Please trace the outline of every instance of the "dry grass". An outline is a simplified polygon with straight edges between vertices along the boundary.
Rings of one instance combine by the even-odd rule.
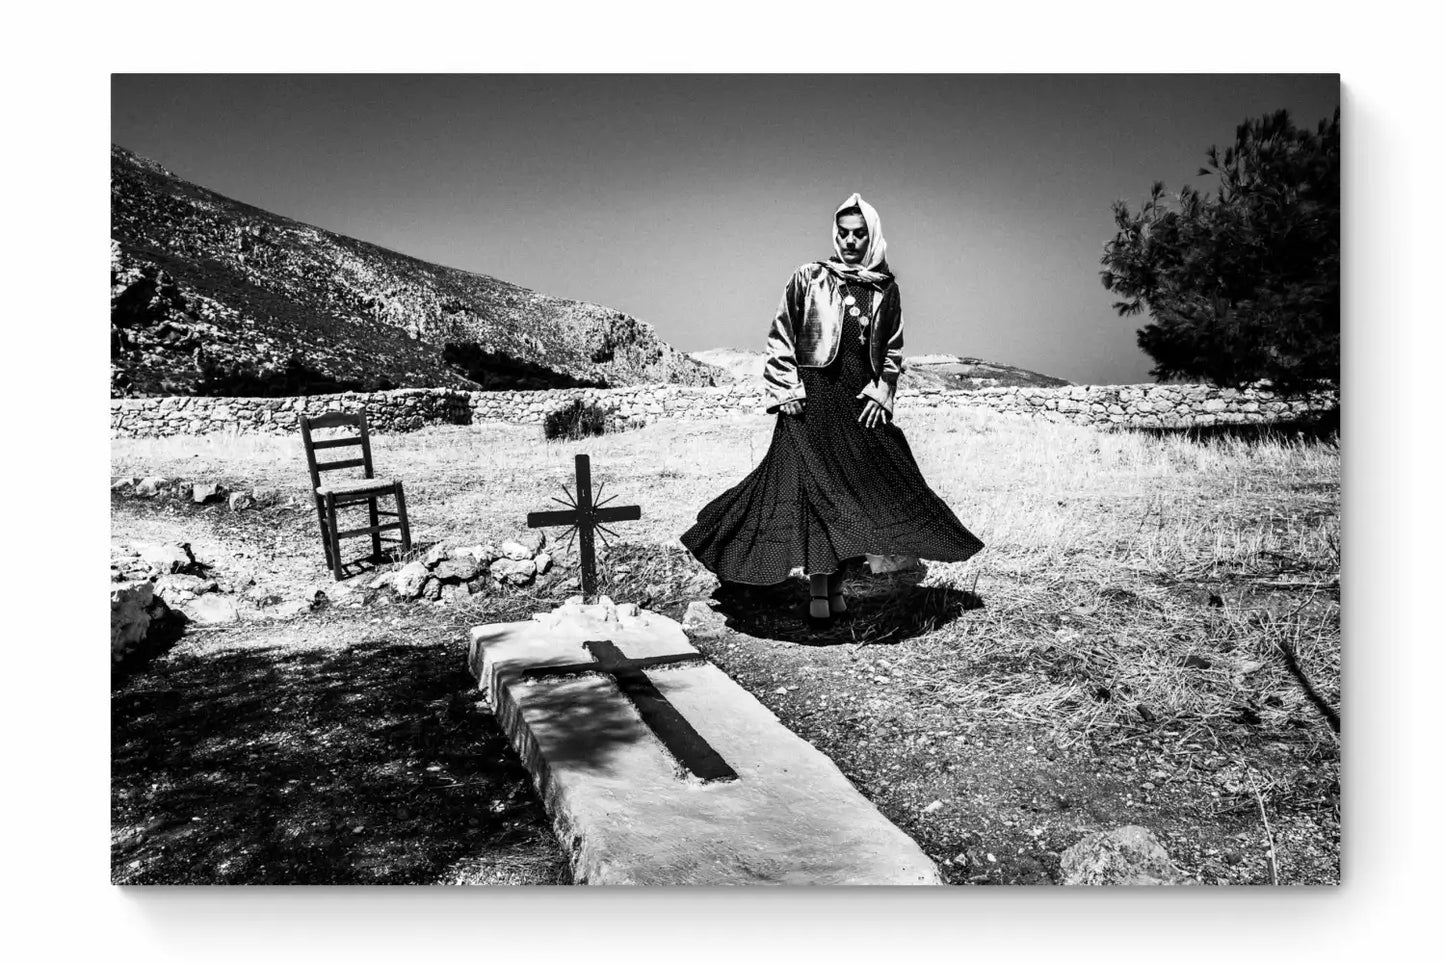
[[[1283,642],[1326,704],[1337,705],[1339,686],[1339,449],[1331,444],[1288,438],[1194,440],[1056,424],[978,411],[944,416],[909,412],[899,419],[927,480],[988,547],[968,564],[935,564],[904,604],[889,604],[891,582],[859,580],[849,590],[880,597],[848,627],[853,642],[863,644],[908,637],[918,659],[917,693],[952,708],[962,720],[1019,719],[1070,731],[1173,720],[1193,724],[1242,719],[1268,727],[1305,727],[1323,741],[1333,738],[1281,655]],[[666,571],[633,574],[631,585],[652,585],[655,607],[683,600],[682,581],[696,572],[676,540],[705,502],[744,476],[769,447],[773,418],[744,417],[714,422],[664,422],[629,432],[558,444],[542,440],[540,427],[486,424],[375,438],[378,471],[405,479],[417,539],[505,537],[570,482],[575,452],[592,456],[594,483],[643,508],[643,520],[621,526],[628,546],[668,547],[656,555]],[[183,476],[273,486],[304,501],[307,482],[299,439],[228,435],[113,441],[115,474]],[[948,599],[974,592],[984,603],[962,615]],[[645,565],[645,551],[629,561]]]

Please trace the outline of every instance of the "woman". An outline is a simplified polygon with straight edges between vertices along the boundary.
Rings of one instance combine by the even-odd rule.
[[[965,561],[983,547],[925,482],[902,432],[892,421],[894,396],[902,361],[902,321],[899,289],[885,259],[886,246],[876,210],[855,193],[835,213],[832,232],[833,258],[800,266],[788,281],[769,336],[765,376],[769,413],[780,411],[768,452],[745,479],[707,504],[680,540],[699,561],[724,581],[768,586],[786,580],[793,568],[801,565],[810,577],[810,617],[822,619],[846,611],[839,563],[868,554],[901,554],[942,561]]]

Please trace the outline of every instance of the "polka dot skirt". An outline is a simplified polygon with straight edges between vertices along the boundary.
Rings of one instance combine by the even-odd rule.
[[[899,554],[937,561],[965,561],[984,546],[926,484],[901,429],[888,422],[869,429],[857,420],[867,400],[855,397],[871,379],[860,319],[870,313],[873,288],[848,283],[844,294],[855,299],[845,314],[837,356],[827,368],[798,368],[806,396],[803,415],[779,413],[768,452],[747,477],[708,503],[698,513],[696,523],[680,537],[684,546],[722,581],[769,586],[786,580],[793,568],[801,565],[808,574],[836,571],[841,562],[867,554]]]

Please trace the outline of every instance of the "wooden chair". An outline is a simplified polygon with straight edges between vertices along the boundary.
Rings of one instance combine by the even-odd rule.
[[[344,576],[340,553],[340,541],[345,538],[370,535],[374,557],[381,557],[382,551],[381,532],[399,530],[401,551],[410,551],[411,542],[402,483],[395,479],[374,477],[368,425],[364,414],[333,411],[314,417],[300,416],[299,420],[327,562],[339,582]],[[348,530],[338,530],[337,507],[366,501],[369,509],[369,526]],[[318,462],[316,450],[338,448],[359,445],[362,457]],[[315,430],[348,426],[357,427],[359,434],[315,440],[311,434]],[[351,468],[363,468],[364,477],[323,482],[320,473]],[[378,506],[379,499],[394,497],[396,512],[382,511]],[[382,515],[397,519],[386,523],[379,522]]]

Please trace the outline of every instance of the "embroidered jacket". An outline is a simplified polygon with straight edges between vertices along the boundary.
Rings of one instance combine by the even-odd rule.
[[[768,337],[768,355],[764,370],[768,414],[788,402],[806,397],[798,372],[798,367],[826,367],[835,359],[840,343],[844,307],[842,283],[818,261],[800,266],[788,281]],[[869,397],[880,403],[891,421],[898,377],[901,373],[903,337],[900,294],[896,282],[890,279],[872,299],[871,311],[858,319],[867,333],[867,354],[873,378],[856,397]]]

